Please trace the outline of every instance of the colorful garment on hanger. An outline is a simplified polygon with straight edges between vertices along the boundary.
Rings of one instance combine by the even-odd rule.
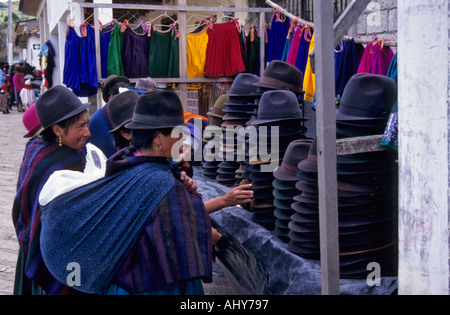
[[[373,42],[368,44],[365,49],[360,65],[358,69],[358,73],[368,73],[382,75],[386,75],[388,71],[391,62],[394,56],[393,50],[389,47],[384,45],[384,40],[381,40],[374,43]]]
[[[98,84],[98,79],[96,57],[95,36],[95,32],[93,28],[90,24],[81,24],[80,31],[82,35],[81,51],[80,56],[80,89],[74,89],[75,94],[80,97],[89,97],[97,94]]]
[[[117,21],[114,25],[114,29],[111,33],[108,53],[107,68],[108,76],[113,75],[124,76],[124,71],[122,59],[123,34],[121,31],[121,26]]]
[[[239,24],[236,20],[224,23],[217,23],[213,25],[213,29],[208,29],[209,39],[206,56],[205,69],[204,75],[207,77],[217,78],[226,77],[232,77],[240,73],[245,72],[245,66],[242,57],[241,48],[239,38]]]
[[[208,27],[205,27],[202,32],[196,33],[187,33],[187,49],[188,57],[187,70],[188,78],[204,78],[204,72],[206,60],[206,53],[209,40]]]
[[[347,84],[351,77],[357,73],[361,60],[364,50],[363,45],[355,43],[354,39],[349,39],[344,41],[343,41],[336,47],[335,54],[335,77],[336,97],[337,105],[341,104],[340,103],[340,98]]]
[[[248,72],[259,76],[260,74],[260,38],[254,26],[253,25],[247,37],[247,55],[249,60],[248,64],[249,64]]]
[[[300,43],[298,48],[297,57],[295,61],[295,65],[304,75],[306,68],[309,58],[309,48],[313,31],[310,27],[307,27],[303,29],[303,31]]]
[[[149,40],[147,34],[147,26],[141,22],[138,26],[134,28],[129,25],[128,21],[125,21],[126,29],[123,36],[123,59],[122,59],[125,76],[129,78],[143,78],[147,77],[147,73],[149,49]]]
[[[312,71],[310,58],[308,58],[307,66],[306,66],[303,85],[303,89],[305,92],[305,100],[309,102],[313,102],[315,94],[315,75]],[[313,33],[311,40],[311,43],[310,43],[308,55],[315,49],[315,37]]]
[[[266,51],[266,62],[269,63],[273,60],[282,60],[283,53],[286,40],[290,28],[291,22],[287,16],[283,16],[279,11],[275,11],[272,16],[271,22],[271,26],[269,32],[269,39]]]
[[[114,29],[115,25],[115,21],[112,21],[112,22],[106,25],[102,26],[101,30],[100,39],[101,58],[102,72],[102,78],[105,79],[108,77],[108,61],[109,47],[111,38],[111,34]]]
[[[63,75],[63,84],[72,89],[80,90],[80,59],[81,39],[73,27],[69,26],[68,31],[66,36],[65,49],[65,59]]]
[[[150,44],[150,48],[148,56],[148,69],[147,76],[155,78],[168,78],[169,61],[171,46],[172,38],[171,31],[167,32],[163,32],[153,28],[151,30]]]
[[[170,49],[169,62],[168,77],[171,78],[178,78],[180,77],[179,64],[179,41],[178,30],[173,29],[171,33],[171,45]]]
[[[297,57],[298,50],[302,36],[302,28],[300,24],[299,27],[297,27],[292,35],[292,39],[287,57],[286,62],[290,64],[295,66]]]
[[[398,151],[398,140],[399,142],[398,135],[398,96],[393,106],[392,111],[387,124],[386,129],[380,145],[388,147],[394,150]],[[393,58],[389,69],[387,75],[391,78],[397,83],[398,81],[397,55],[397,54],[395,54],[394,58]]]

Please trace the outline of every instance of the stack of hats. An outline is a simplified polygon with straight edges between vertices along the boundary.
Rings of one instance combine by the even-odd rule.
[[[273,172],[281,163],[289,144],[294,141],[303,138],[302,122],[305,120],[302,115],[299,105],[297,96],[292,92],[284,90],[273,90],[268,91],[263,94],[259,103],[257,119],[250,122],[250,125],[256,127],[258,135],[256,139],[250,137],[249,142],[250,146],[249,153],[249,178],[252,182],[255,193],[255,199],[250,206],[253,213],[253,220],[269,229],[274,229],[276,220],[274,213],[276,207],[274,203],[274,195],[260,195],[259,189],[270,188],[275,178]]]
[[[337,157],[337,174],[340,258],[340,270],[342,278],[364,278],[368,276],[367,265],[374,260],[381,265],[382,275],[394,275],[396,271],[396,245],[397,187],[395,151],[379,151]],[[299,180],[296,186],[301,193],[293,199],[297,202],[291,205],[296,212],[291,218],[288,250],[308,259],[320,259],[319,214],[317,171],[317,140],[312,143],[307,159],[299,163],[297,176]],[[386,121],[393,103],[396,86],[387,77],[363,74],[352,77],[344,92],[340,108],[337,114],[338,120],[352,124],[356,121],[363,122],[367,126],[375,124],[386,115]],[[365,131],[358,133],[353,125],[352,137],[366,135]]]
[[[308,139],[301,140],[292,141],[288,147],[282,163],[274,172],[273,191],[275,209],[274,214],[276,218],[275,227],[275,232],[279,238],[285,242],[290,240],[288,235],[290,231],[289,226],[288,227],[292,215],[296,212],[290,207],[294,202],[294,196],[298,195],[298,191],[296,187],[298,166],[299,162],[307,158],[312,140]]]
[[[383,275],[395,275],[397,259],[396,255],[398,199],[398,167],[396,161],[396,152],[391,150],[384,151],[338,156],[337,163],[339,210],[340,225],[347,233],[341,233],[340,237],[341,247],[341,275],[345,277],[367,277],[366,267],[369,262],[375,261],[380,264]],[[343,138],[383,134],[396,98],[397,87],[394,80],[386,76],[370,74],[357,74],[351,78],[344,91],[339,109],[336,116],[337,124],[337,138]]]
[[[226,107],[223,110],[224,113],[222,127],[224,131],[220,148],[223,155],[224,161],[220,163],[217,178],[218,182],[226,186],[233,186],[240,179],[236,177],[236,172],[241,166],[240,162],[245,159],[245,156],[238,156],[242,149],[244,142],[238,140],[237,133],[233,131],[244,127],[251,118],[255,107],[254,103],[256,96],[254,93],[257,89],[253,84],[259,81],[259,77],[255,75],[247,73],[242,73],[237,75],[228,94],[226,95],[229,99],[225,103]]]
[[[223,158],[219,150],[220,144],[220,135],[222,134],[222,130],[221,126],[223,122],[224,110],[226,106],[225,103],[229,100],[228,96],[221,95],[215,103],[210,112],[207,113],[209,120],[209,125],[205,127],[202,140],[206,149],[204,153],[202,165],[203,171],[203,176],[210,179],[216,179],[218,175],[219,164],[220,164]]]

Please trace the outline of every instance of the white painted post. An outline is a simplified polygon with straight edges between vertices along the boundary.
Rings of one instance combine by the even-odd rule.
[[[449,121],[449,5],[447,0],[412,0],[398,2],[398,36],[399,132],[399,195],[399,294],[449,294],[449,235],[448,231],[449,197],[449,144],[448,139]]]

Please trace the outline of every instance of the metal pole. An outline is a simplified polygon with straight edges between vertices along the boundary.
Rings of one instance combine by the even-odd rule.
[[[12,0],[9,0],[9,6],[8,25],[8,48],[7,46],[8,52],[8,62],[11,66],[13,63],[13,49],[12,34],[13,34],[12,27]]]

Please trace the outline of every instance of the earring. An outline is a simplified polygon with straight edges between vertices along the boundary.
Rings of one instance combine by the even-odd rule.
[[[157,148],[158,152],[161,152],[161,145],[158,145]]]
[[[59,139],[59,147],[62,147],[62,140],[60,136]]]

